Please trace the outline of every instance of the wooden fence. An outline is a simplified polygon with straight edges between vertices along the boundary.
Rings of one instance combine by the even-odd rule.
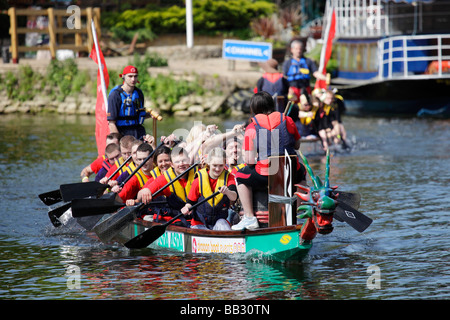
[[[17,9],[12,7],[7,11],[10,18],[10,28],[9,32],[11,36],[11,42],[10,51],[13,63],[18,63],[19,57],[19,52],[26,52],[42,50],[49,50],[51,55],[52,59],[56,59],[56,50],[61,49],[72,50],[75,52],[90,52],[92,47],[93,42],[90,22],[93,18],[97,33],[97,38],[100,39],[100,8],[90,8],[80,9],[80,19],[75,21],[75,25],[72,29],[63,25],[63,17],[68,17],[73,14],[64,10],[51,8],[38,10],[28,9]],[[18,27],[17,22],[17,16],[47,16],[48,20],[48,27],[40,29],[32,29],[24,27]],[[19,34],[26,34],[28,33],[40,33],[49,35],[49,43],[45,45],[35,46],[29,46],[19,45]],[[74,34],[74,39],[73,44],[63,44],[64,36],[68,34]]]

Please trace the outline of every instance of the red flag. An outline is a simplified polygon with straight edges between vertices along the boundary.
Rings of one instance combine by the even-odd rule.
[[[324,38],[324,44],[322,48],[320,63],[319,68],[319,72],[326,76],[326,66],[331,56],[332,50],[332,45],[335,34],[336,26],[336,16],[334,8],[331,13],[328,25]],[[319,88],[326,89],[326,80],[316,80],[315,89]]]
[[[103,95],[103,91],[101,81],[101,74],[99,69],[97,75],[97,97],[95,113],[96,117],[96,127],[95,131],[96,141],[98,151],[98,155],[103,155],[105,151],[106,145],[106,137],[110,132],[107,120],[107,109],[104,97],[108,96],[106,91]],[[109,76],[103,54],[99,47],[100,64],[101,63],[105,85],[105,91],[109,85]],[[96,63],[99,64],[97,57],[97,54],[94,43],[89,57]]]

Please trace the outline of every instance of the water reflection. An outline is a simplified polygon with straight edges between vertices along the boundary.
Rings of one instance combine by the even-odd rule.
[[[309,289],[303,287],[303,282],[306,276],[302,265],[291,266],[273,265],[249,261],[243,256],[226,259],[219,255],[199,255],[175,254],[158,251],[157,255],[150,250],[145,250],[145,255],[134,256],[123,249],[112,251],[104,248],[98,251],[82,250],[78,252],[82,257],[75,255],[63,262],[68,265],[75,264],[79,266],[82,274],[81,289],[74,292],[75,296],[88,296],[94,299],[114,298],[133,299],[209,299],[213,300],[234,299],[300,299],[310,295]],[[75,253],[72,249],[70,255]]]

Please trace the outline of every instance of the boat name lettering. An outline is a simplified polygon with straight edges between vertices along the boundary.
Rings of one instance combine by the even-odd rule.
[[[158,245],[166,248],[170,248],[182,251],[184,251],[184,237],[183,233],[173,232],[167,231],[159,238],[158,239]]]
[[[192,252],[197,253],[232,253],[245,252],[245,238],[234,238],[224,239],[208,237],[192,237]]]

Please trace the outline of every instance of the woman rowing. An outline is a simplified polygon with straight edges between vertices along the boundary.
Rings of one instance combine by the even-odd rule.
[[[214,192],[218,191],[221,193],[216,196],[197,208],[192,214],[191,228],[199,229],[230,230],[230,225],[227,220],[230,202],[237,200],[237,194],[234,176],[225,170],[226,162],[226,155],[222,148],[214,148],[208,154],[206,159],[207,163],[206,167],[198,171],[197,176],[193,182],[187,200],[186,204],[180,211],[185,215],[189,215],[191,207],[197,202],[211,196]]]

